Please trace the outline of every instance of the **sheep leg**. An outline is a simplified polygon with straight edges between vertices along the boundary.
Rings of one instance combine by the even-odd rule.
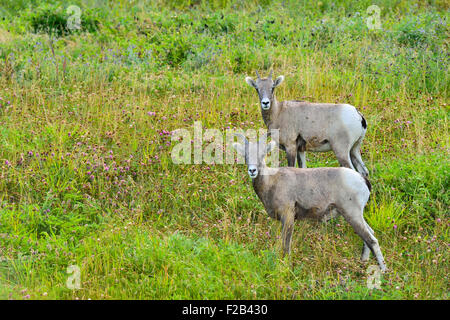
[[[296,151],[295,144],[294,146],[286,147],[286,151],[288,164],[289,167],[295,167],[296,155]]]
[[[298,166],[301,168],[306,168],[306,159],[305,155],[306,147],[306,142],[299,134],[296,140],[297,154],[297,158]]]
[[[370,254],[370,249],[366,242],[364,240],[363,247],[361,257],[361,261],[363,261],[364,262],[369,260]]]
[[[297,151],[297,162],[299,167],[302,168],[307,168],[306,164],[306,160],[305,153],[304,151]]]
[[[370,233],[374,236],[374,232],[372,228],[368,225],[366,221],[364,219],[364,222]]]
[[[370,249],[366,242],[364,242],[361,258],[362,261],[367,261],[369,259],[370,253]],[[371,234],[374,236],[374,232],[372,228],[365,222],[365,224]]]
[[[283,254],[285,255],[290,253],[291,246],[291,242],[294,225],[295,219],[295,213],[293,209],[287,209],[281,217],[282,227],[282,232],[283,250]]]
[[[360,140],[358,140],[352,148],[350,152],[351,159],[352,163],[358,172],[362,175],[366,177],[370,174],[369,173],[368,170],[363,161],[361,157],[360,148]]]
[[[356,233],[358,234],[373,253],[376,258],[380,268],[382,272],[386,272],[386,268],[383,256],[377,240],[371,232],[369,228],[362,215],[362,210],[353,210],[351,214],[344,214],[344,217],[353,228]]]
[[[355,168],[352,163],[350,156],[350,151],[348,150],[342,151],[338,150],[334,150],[336,156],[339,163],[341,167],[346,167],[355,170]]]

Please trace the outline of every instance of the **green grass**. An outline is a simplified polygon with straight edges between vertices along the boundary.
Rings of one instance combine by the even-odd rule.
[[[81,31],[72,32],[64,27],[67,5],[62,1],[0,1],[0,299],[424,299],[448,299],[449,243],[448,87],[448,6],[445,1],[323,1],[319,3],[302,1],[158,1],[75,1],[87,23]],[[341,217],[325,225],[306,220],[296,223],[290,257],[281,257],[279,223],[268,218],[242,165],[173,165],[171,158],[171,131],[182,127],[192,131],[194,121],[201,121],[204,128],[227,128],[258,129],[264,127],[254,90],[245,84],[244,78],[258,70],[265,75],[272,68],[287,79],[277,90],[277,99],[304,99],[315,102],[338,102],[354,104],[365,115],[369,126],[362,150],[364,160],[369,169],[373,190],[364,214],[375,231],[389,269],[379,290],[367,289],[368,265],[359,261],[362,242]],[[381,7],[382,30],[368,30],[366,8],[374,3]],[[309,167],[338,166],[334,154],[307,154]],[[79,265],[81,273],[81,289],[67,289],[67,266]]]

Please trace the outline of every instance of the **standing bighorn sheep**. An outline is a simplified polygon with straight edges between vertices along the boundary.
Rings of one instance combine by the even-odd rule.
[[[309,218],[318,219],[324,221],[328,220],[340,213],[353,228],[356,233],[363,239],[364,243],[361,259],[367,262],[371,250],[374,254],[382,271],[386,270],[385,264],[380,248],[372,230],[363,218],[363,211],[370,194],[370,184],[367,179],[354,171],[347,168],[318,168],[308,169],[287,167],[277,168],[267,168],[265,162],[264,157],[276,144],[272,140],[267,146],[264,138],[258,142],[249,142],[243,135],[236,135],[243,139],[244,145],[235,142],[233,146],[245,159],[255,192],[262,202],[269,216],[282,222],[282,236],[284,253],[289,253],[294,223],[296,219]]]
[[[368,176],[368,171],[361,157],[360,146],[367,130],[367,123],[363,116],[352,106],[347,104],[313,103],[302,101],[277,101],[274,92],[275,88],[283,82],[284,77],[280,76],[273,82],[272,77],[272,70],[267,78],[261,79],[258,73],[256,81],[247,76],[246,82],[257,90],[260,100],[263,119],[269,130],[279,129],[279,136],[280,148],[286,151],[288,166],[295,167],[296,155],[299,167],[306,168],[305,151],[322,152],[333,150],[341,166],[356,170],[364,176]]]

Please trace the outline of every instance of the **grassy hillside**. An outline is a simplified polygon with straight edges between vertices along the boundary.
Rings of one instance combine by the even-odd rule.
[[[76,12],[67,13],[66,1],[0,0],[0,298],[7,299],[182,299],[449,299],[449,135],[448,126],[449,54],[449,9],[447,1],[372,0],[368,1],[199,1],[168,0],[150,1],[70,1],[81,9],[81,30],[66,27]],[[390,271],[382,276],[381,289],[368,289],[368,265],[359,261],[362,242],[342,217],[326,225],[306,220],[296,223],[290,257],[281,258],[280,223],[269,219],[253,190],[244,165],[175,165],[171,158],[171,131],[182,127],[192,131],[194,121],[201,121],[204,128],[227,128],[258,129],[264,127],[256,94],[244,81],[245,76],[265,75],[272,69],[287,80],[277,89],[277,98],[353,104],[366,116],[369,128],[361,150],[374,188],[364,216],[375,231]],[[338,166],[333,153],[307,155],[309,167]],[[374,4],[379,6],[381,29],[368,30],[366,8]],[[81,288],[73,291],[67,287],[68,265],[80,266]]]

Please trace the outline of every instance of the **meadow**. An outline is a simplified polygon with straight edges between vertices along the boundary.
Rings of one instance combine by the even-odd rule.
[[[449,63],[449,10],[448,1],[364,0],[281,1],[199,0],[114,1],[0,0],[0,299],[449,299],[449,190],[450,184],[448,115]],[[313,102],[350,103],[367,118],[368,130],[362,146],[362,156],[368,168],[373,189],[364,217],[376,232],[389,271],[381,276],[380,288],[370,288],[368,266],[377,263],[373,257],[366,265],[359,260],[363,243],[341,216],[326,224],[302,220],[295,224],[291,256],[282,257],[280,223],[269,218],[253,190],[245,165],[173,164],[171,131],[181,128],[192,130],[194,121],[201,121],[204,128],[264,129],[257,94],[244,82],[245,76],[266,75],[272,70],[286,79],[276,92],[278,100],[304,99]],[[333,153],[307,154],[308,167],[339,166]],[[368,28],[368,6],[380,7],[380,29]],[[66,12],[69,5],[80,7],[81,29],[67,27],[74,14]],[[80,287],[72,290],[67,283],[74,274],[66,272],[71,264],[79,267]]]

